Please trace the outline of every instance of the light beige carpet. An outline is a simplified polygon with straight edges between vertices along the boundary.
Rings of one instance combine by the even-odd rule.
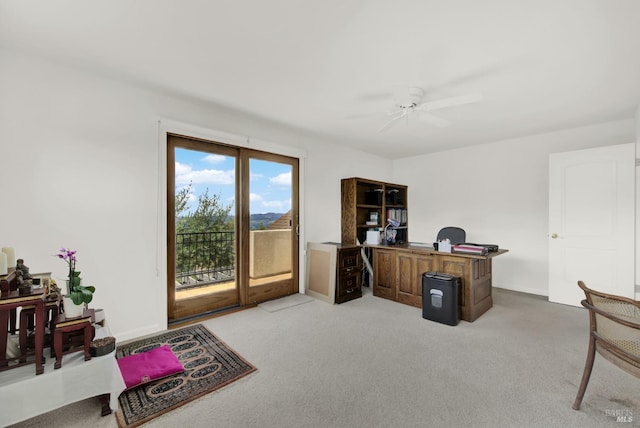
[[[300,294],[295,294],[278,299],[258,304],[258,307],[268,312],[275,312],[292,307],[302,304],[310,302],[314,300],[311,296]]]

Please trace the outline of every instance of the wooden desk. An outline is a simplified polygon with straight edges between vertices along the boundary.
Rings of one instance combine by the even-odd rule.
[[[7,352],[6,354],[9,326],[9,319],[12,311],[20,307],[33,305],[35,308],[35,355],[36,375],[40,375],[44,372],[43,361],[43,353],[44,333],[45,329],[44,322],[44,289],[33,290],[30,294],[24,295],[20,295],[18,291],[9,291],[0,293],[0,371],[5,370],[27,364],[26,359],[20,361],[15,364],[9,364],[15,359],[7,358]]]
[[[422,275],[426,272],[440,272],[461,277],[461,318],[466,321],[472,322],[485,312],[492,307],[492,258],[509,251],[504,249],[484,255],[480,255],[460,253],[448,253],[436,251],[431,247],[405,245],[392,246],[380,245],[370,245],[373,250],[373,295],[421,308],[422,304]]]

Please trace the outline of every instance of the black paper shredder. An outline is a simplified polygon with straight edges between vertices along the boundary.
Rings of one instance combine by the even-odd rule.
[[[422,313],[423,318],[433,321],[454,326],[458,324],[460,320],[459,296],[460,284],[460,278],[449,274],[434,272],[424,272],[422,280]]]

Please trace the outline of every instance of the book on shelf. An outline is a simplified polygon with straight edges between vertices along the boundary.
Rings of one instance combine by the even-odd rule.
[[[386,213],[387,215],[387,219],[393,219],[398,221],[402,225],[406,225],[407,223],[407,211],[406,209],[394,208],[389,208]]]

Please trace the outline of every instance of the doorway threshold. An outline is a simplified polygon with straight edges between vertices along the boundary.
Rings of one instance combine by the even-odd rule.
[[[229,307],[219,309],[177,319],[168,321],[168,329],[174,329],[197,323],[203,321],[237,312],[255,307],[257,305],[249,305],[242,307],[240,305],[236,305]]]

